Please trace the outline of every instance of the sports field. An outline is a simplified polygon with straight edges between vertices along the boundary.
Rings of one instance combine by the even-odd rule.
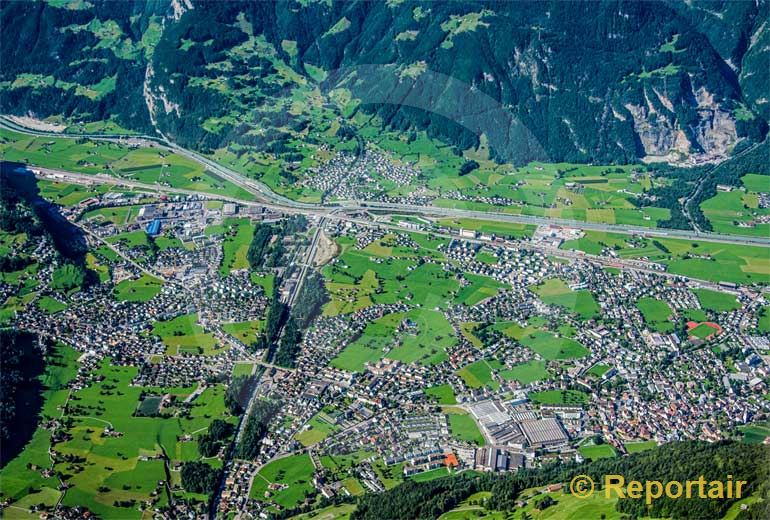
[[[754,444],[762,443],[766,438],[770,437],[770,425],[751,424],[745,426],[739,427],[739,431],[743,434],[743,442]]]
[[[605,444],[601,444],[599,445],[591,445],[581,446],[578,450],[581,455],[586,459],[591,461],[603,458],[612,458],[618,456],[615,450],[611,445]]]
[[[638,442],[629,442],[623,444],[624,448],[628,451],[629,454],[636,453],[652,449],[658,445],[655,441],[640,441]]]

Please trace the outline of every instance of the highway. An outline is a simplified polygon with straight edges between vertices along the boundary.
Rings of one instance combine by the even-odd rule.
[[[334,205],[313,204],[297,202],[275,193],[265,184],[234,171],[199,154],[157,137],[124,135],[99,135],[89,134],[71,135],[35,130],[21,126],[4,116],[0,116],[0,127],[30,135],[63,138],[89,138],[117,142],[127,139],[146,139],[203,165],[214,173],[251,193],[266,207],[290,213],[303,213],[326,214],[334,210],[356,211],[373,209],[378,211],[397,214],[410,213],[431,217],[484,219],[510,223],[534,225],[556,225],[592,231],[642,235],[652,237],[673,238],[770,247],[770,237],[760,237],[729,235],[702,232],[697,230],[681,230],[610,224],[563,219],[439,207],[376,202],[341,201]],[[191,194],[205,194],[196,191],[171,189],[128,181],[120,178],[120,185]],[[247,202],[217,195],[215,198],[242,203]],[[105,176],[91,176],[91,179],[99,178],[99,182],[106,182]]]

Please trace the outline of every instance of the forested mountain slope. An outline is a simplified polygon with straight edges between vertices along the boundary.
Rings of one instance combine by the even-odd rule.
[[[111,120],[111,124],[143,133],[157,129],[182,144],[206,151],[239,144],[278,151],[293,150],[292,140],[313,129],[319,119],[346,118],[359,111],[380,116],[377,123],[404,130],[423,129],[463,149],[476,144],[483,133],[497,158],[519,163],[535,159],[584,162],[626,162],[638,160],[723,160],[742,139],[760,141],[768,129],[768,2],[472,2],[337,2],[312,0],[277,2],[193,2],[186,0],[106,3],[89,0],[52,0],[48,2],[3,2],[3,66],[0,74],[1,112],[45,118],[60,115],[65,123]]]

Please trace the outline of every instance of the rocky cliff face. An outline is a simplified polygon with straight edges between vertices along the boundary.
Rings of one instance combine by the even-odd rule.
[[[721,106],[705,88],[701,86],[690,99],[691,107],[697,116],[691,121],[683,121],[678,118],[671,101],[662,96],[658,98],[664,106],[663,110],[656,109],[645,95],[646,105],[637,105],[629,103],[624,105],[633,118],[633,125],[642,147],[643,153],[640,158],[646,162],[696,163],[720,161],[727,157],[739,139],[735,117]]]

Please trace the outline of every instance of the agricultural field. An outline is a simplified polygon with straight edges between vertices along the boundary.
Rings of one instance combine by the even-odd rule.
[[[37,302],[38,307],[45,312],[50,314],[54,314],[60,312],[68,307],[68,305],[52,297],[48,296],[42,296]]]
[[[451,405],[456,404],[456,397],[450,384],[444,384],[424,389],[424,393],[428,398],[434,400],[437,404],[444,405]]]
[[[547,391],[534,392],[529,394],[529,397],[534,403],[547,404],[581,405],[586,404],[589,400],[589,396],[585,392],[574,390],[545,390]]]
[[[331,361],[332,366],[354,372],[362,371],[365,363],[373,363],[385,357],[407,363],[435,364],[446,358],[445,349],[456,342],[453,330],[441,312],[419,308],[415,308],[405,313],[396,313],[388,314],[368,324],[360,337],[350,344]]]
[[[567,164],[534,163],[513,169],[508,165],[499,165],[481,157],[480,168],[461,178],[445,166],[444,171],[433,170],[428,172],[436,176],[428,181],[428,186],[438,191],[439,197],[434,203],[439,206],[467,209],[615,224],[655,227],[658,220],[667,220],[670,216],[669,210],[656,207],[638,207],[634,204],[636,197],[655,186],[665,186],[668,181],[651,175],[635,166],[610,167]],[[509,200],[509,204],[497,206],[481,199],[495,197]],[[457,200],[453,197],[459,189],[465,200]]]
[[[167,348],[166,354],[173,355],[188,353],[207,355],[215,355],[223,352],[223,348],[212,334],[206,332],[198,323],[198,314],[181,315],[168,321],[158,321],[153,324],[152,333],[160,337]]]
[[[67,207],[75,206],[84,200],[94,196],[98,196],[111,191],[117,191],[114,187],[102,184],[86,186],[61,182],[56,182],[38,178],[37,185],[40,191],[40,196],[56,204]]]
[[[509,369],[499,371],[500,377],[506,380],[515,380],[524,385],[537,381],[548,379],[552,376],[546,368],[546,363],[543,361],[534,360],[516,365]]]
[[[770,274],[770,258],[767,254],[767,249],[763,247],[665,238],[651,239],[637,236],[591,231],[586,231],[585,236],[579,239],[565,242],[560,248],[583,251],[590,254],[601,254],[603,250],[612,250],[617,257],[647,260],[663,265],[669,273],[715,282],[725,281],[741,284],[750,284],[754,283],[767,285]]]
[[[471,519],[488,520],[500,520],[524,518],[530,518],[534,520],[581,519],[589,519],[620,520],[621,514],[615,510],[616,498],[607,499],[603,493],[595,493],[587,498],[578,498],[562,491],[548,492],[541,488],[531,488],[521,492],[520,496],[525,505],[506,512],[489,510],[484,507],[484,502],[491,496],[491,492],[478,492],[459,503],[457,507],[441,515],[438,520],[467,520]],[[542,510],[536,507],[538,501],[547,496],[553,500],[554,504]]]
[[[707,289],[695,289],[694,291],[703,309],[715,312],[727,312],[739,309],[741,306],[734,295],[727,293],[709,290]]]
[[[32,465],[42,468],[49,468],[54,464],[49,455],[51,444],[51,432],[38,426],[29,442],[20,454],[10,461],[0,471],[0,480],[2,484],[0,495],[4,499],[8,499],[13,507],[27,509],[36,504],[54,505],[61,496],[58,479],[54,477],[43,477],[40,471],[33,470]],[[78,366],[77,359],[80,355],[76,350],[58,343],[47,357],[45,371],[40,377],[43,387],[41,417],[46,418],[60,417],[62,413],[61,407],[67,400],[67,385],[76,375]],[[39,493],[31,494],[27,492],[29,488],[40,489]]]
[[[766,306],[762,308],[762,309],[760,314],[758,318],[758,330],[761,332],[770,333],[770,306]]]
[[[450,407],[445,407],[444,410],[448,420],[451,435],[460,440],[476,444],[478,446],[483,446],[485,443],[484,438],[479,429],[474,419],[468,413],[461,409]]]
[[[716,233],[766,237],[770,235],[770,223],[758,223],[757,219],[770,215],[770,208],[760,208],[759,201],[760,193],[770,193],[770,175],[745,174],[741,179],[743,185],[730,191],[718,191],[715,196],[701,203],[701,209]]]
[[[303,446],[308,446],[316,444],[326,438],[326,437],[339,429],[339,427],[329,422],[328,417],[324,412],[320,412],[310,419],[301,432],[295,434],[295,439],[300,442]]]
[[[207,171],[198,163],[169,151],[157,148],[131,148],[125,145],[108,142],[67,138],[30,136],[0,128],[0,152],[7,161],[26,162],[33,166],[90,174],[105,174],[147,184],[158,184],[180,189],[193,190],[252,201],[254,195]]]
[[[117,284],[114,289],[114,295],[117,301],[126,301],[141,302],[148,301],[159,293],[162,286],[162,282],[156,278],[150,276],[146,274],[142,274],[138,279],[132,280],[124,280]]]
[[[83,218],[89,220],[96,222],[110,222],[117,226],[126,225],[132,223],[136,218],[142,206],[120,206],[116,207],[112,207],[100,208],[88,211],[83,214]]]
[[[137,508],[125,506],[149,500],[159,507],[168,501],[167,491],[158,483],[166,479],[163,461],[155,457],[165,451],[169,456],[171,464],[189,459],[190,453],[180,439],[183,435],[204,429],[216,418],[233,421],[226,413],[224,403],[224,388],[220,385],[209,387],[189,405],[189,415],[166,419],[159,417],[141,417],[133,415],[140,405],[140,396],[143,392],[172,393],[177,399],[171,406],[175,408],[193,389],[144,389],[130,384],[137,373],[136,367],[113,365],[107,357],[93,374],[101,379],[94,379],[90,385],[74,392],[68,414],[72,421],[66,427],[69,438],[54,447],[63,456],[83,457],[82,461],[58,458],[55,467],[72,487],[66,493],[62,501],[66,506],[82,505],[104,517],[141,518],[142,514]],[[119,432],[119,435],[108,435],[109,431]]]
[[[523,337],[519,341],[526,346],[547,360],[559,360],[574,359],[584,357],[589,354],[589,350],[578,342],[570,338],[562,337],[552,333],[538,330],[533,333]]]
[[[333,505],[291,517],[294,520],[348,520],[351,514],[356,508],[356,504],[344,504],[340,505]]]
[[[149,245],[149,240],[145,230],[139,230],[124,232],[111,236],[106,239],[107,243],[115,244],[126,247],[140,247],[147,248]]]
[[[498,381],[494,380],[493,373],[505,367],[501,362],[495,359],[483,359],[467,365],[456,373],[465,383],[470,388],[477,389],[485,386],[497,391],[500,385]]]
[[[599,308],[590,291],[584,289],[575,291],[571,289],[561,280],[557,278],[552,278],[537,286],[530,287],[531,290],[537,294],[544,303],[556,305],[560,306],[580,316],[581,320],[589,319],[597,315]]]
[[[468,306],[473,306],[483,302],[485,300],[497,295],[500,289],[506,287],[506,285],[488,277],[484,276],[469,274],[465,274],[464,279],[469,283],[459,291],[456,300],[457,303],[464,304]]]
[[[636,305],[638,310],[642,313],[646,324],[653,330],[657,332],[666,333],[673,331],[674,325],[670,319],[673,312],[666,302],[652,298],[644,297],[638,300]]]
[[[206,230],[207,235],[217,231],[222,231],[225,236],[223,244],[223,259],[219,271],[222,276],[227,276],[231,271],[246,269],[250,266],[247,257],[248,250],[254,233],[255,228],[249,219],[226,219],[221,228],[218,225],[215,230],[213,226]]]
[[[285,508],[294,507],[303,501],[306,496],[315,492],[312,482],[314,468],[309,455],[302,454],[300,455],[293,455],[274,460],[263,467],[257,474],[253,481],[249,496],[257,500],[273,502]],[[268,486],[273,483],[284,485],[283,489],[272,491],[268,491]]]
[[[465,230],[469,230],[484,234],[510,239],[521,239],[531,237],[537,227],[533,225],[503,222],[465,218],[451,219],[448,218],[435,221],[440,226],[452,229]]]
[[[264,324],[263,320],[253,320],[251,321],[228,323],[222,325],[222,330],[236,338],[240,341],[247,345],[249,345],[256,342],[258,336],[262,331]]]

